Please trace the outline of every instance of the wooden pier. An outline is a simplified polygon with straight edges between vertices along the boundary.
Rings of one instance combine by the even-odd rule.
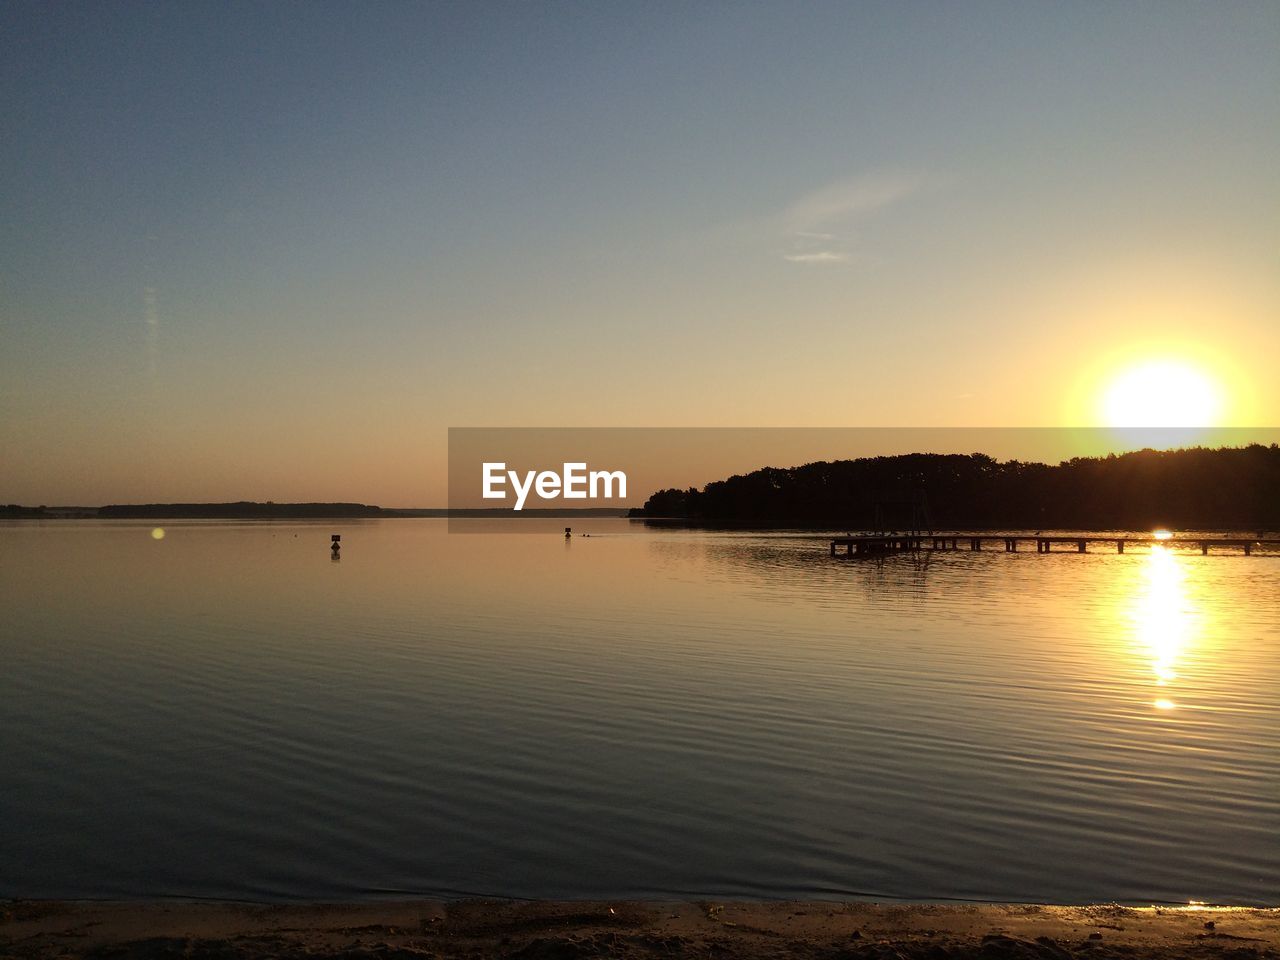
[[[1034,545],[1036,553],[1065,552],[1054,546],[1068,545],[1070,552],[1087,553],[1090,544],[1114,545],[1117,553],[1124,554],[1127,545],[1141,546],[1198,547],[1202,555],[1209,555],[1211,547],[1242,550],[1244,555],[1252,555],[1254,548],[1280,548],[1280,539],[1213,537],[1190,536],[1168,539],[1103,535],[1080,536],[1074,535],[1006,534],[914,534],[863,534],[831,538],[830,556],[836,557],[842,548],[848,557],[864,557],[911,551],[981,551],[988,545],[1005,552],[1018,552],[1021,545]]]

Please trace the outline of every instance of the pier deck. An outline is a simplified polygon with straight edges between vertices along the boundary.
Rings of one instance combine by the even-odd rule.
[[[1087,553],[1089,544],[1114,544],[1117,553],[1124,553],[1128,545],[1141,546],[1198,547],[1203,555],[1208,555],[1212,547],[1237,549],[1250,556],[1255,548],[1280,548],[1280,538],[1249,538],[1184,536],[1168,539],[1106,535],[1048,535],[1021,533],[980,534],[951,533],[947,534],[864,534],[832,538],[830,552],[834,558],[843,547],[846,556],[857,557],[909,551],[954,551],[962,549],[962,543],[971,551],[980,551],[990,544],[1005,552],[1018,552],[1021,544],[1034,545],[1036,553],[1054,552],[1055,545],[1067,544],[1075,549],[1071,552]]]

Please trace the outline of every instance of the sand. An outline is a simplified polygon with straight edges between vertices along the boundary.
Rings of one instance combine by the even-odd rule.
[[[510,957],[525,960],[575,960],[594,957],[653,958],[805,958],[809,960],[857,960],[861,958],[1198,958],[1203,957],[1280,958],[1280,909],[1077,907],[1022,905],[922,905],[815,902],[520,902],[475,900],[448,902],[418,900],[374,903],[281,905],[173,902],[132,903],[13,901],[0,903],[0,958],[191,958],[197,960],[280,957],[391,960]]]

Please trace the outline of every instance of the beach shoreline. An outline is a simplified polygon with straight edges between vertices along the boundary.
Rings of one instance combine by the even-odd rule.
[[[1280,957],[1280,908],[1075,906],[704,900],[675,902],[462,900],[452,902],[418,899],[347,903],[274,904],[172,901],[125,902],[16,900],[0,902],[0,957],[28,960],[79,958],[209,958],[257,960],[268,957],[347,958],[452,958],[517,957],[523,960],[572,960],[585,957],[827,958],[1106,957]]]

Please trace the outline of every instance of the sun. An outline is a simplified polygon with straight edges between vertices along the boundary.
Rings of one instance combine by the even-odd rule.
[[[1105,423],[1112,427],[1203,428],[1219,425],[1223,412],[1223,393],[1217,382],[1203,370],[1186,361],[1161,359],[1138,363],[1119,372],[1105,388],[1100,401],[1100,412]]]

